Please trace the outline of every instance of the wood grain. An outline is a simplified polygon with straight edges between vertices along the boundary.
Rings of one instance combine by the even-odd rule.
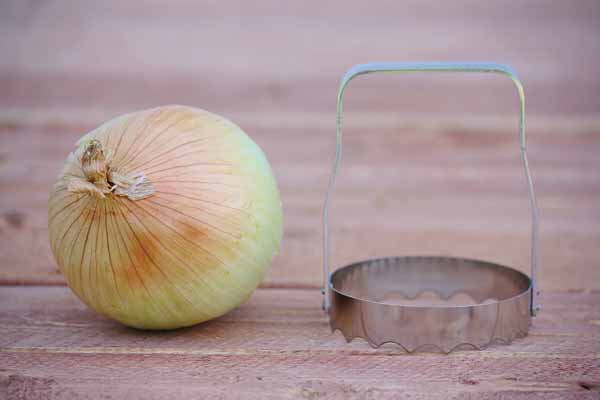
[[[66,288],[20,287],[1,287],[0,292],[0,366],[0,387],[11,395],[30,392],[48,398],[83,396],[89,398],[121,397],[138,398],[162,398],[173,392],[177,397],[230,398],[394,398],[400,393],[418,398],[443,398],[475,395],[492,398],[504,396],[519,398],[536,394],[545,398],[593,398],[600,389],[600,313],[598,292],[546,293],[545,310],[534,322],[529,336],[515,341],[511,346],[495,345],[482,352],[464,351],[445,356],[421,353],[409,355],[393,344],[376,351],[360,340],[347,344],[339,333],[331,335],[325,316],[319,308],[320,296],[318,290],[259,289],[246,305],[219,319],[196,327],[169,332],[146,332],[129,329],[94,314],[83,306]]]
[[[230,2],[173,0],[166,6],[159,0],[139,2],[13,1],[0,1],[0,323],[0,399],[206,398],[279,399],[515,398],[596,399],[600,391],[600,279],[600,81],[597,69],[600,58],[600,2],[589,0],[568,2],[434,1]],[[541,282],[543,308],[528,337],[479,352],[407,355],[393,345],[375,350],[360,340],[347,344],[339,333],[330,334],[317,288],[321,283],[321,206],[334,149],[335,96],[340,77],[353,63],[384,60],[479,60],[513,64],[526,85],[529,151],[541,212]],[[130,330],[90,312],[66,289],[49,251],[46,224],[47,194],[64,159],[80,135],[118,114],[169,103],[189,104],[211,110],[234,120],[265,150],[280,184],[286,220],[283,247],[263,285],[246,305],[217,320],[188,329],[159,333]],[[356,80],[347,91],[344,160],[333,206],[333,265],[381,255],[440,254],[487,259],[528,271],[529,215],[516,138],[516,100],[513,88],[500,76],[416,76],[372,77]]]
[[[242,307],[214,321],[194,327],[170,332],[146,332],[127,328],[95,314],[84,306],[66,287],[10,287],[2,286],[0,290],[0,299],[3,305],[0,315],[0,348],[27,351],[36,349],[55,352],[142,353],[183,352],[213,353],[261,352],[332,351],[341,354],[402,354],[402,350],[396,346],[385,346],[385,351],[374,350],[360,340],[347,345],[339,332],[331,336],[326,317],[320,307],[322,298],[317,289],[261,289]],[[516,354],[536,356],[549,349],[555,356],[600,357],[600,343],[596,337],[600,332],[600,310],[597,306],[600,302],[600,292],[550,292],[543,295],[544,311],[534,322],[530,336],[509,346],[493,346],[494,355],[508,357]]]
[[[276,110],[333,112],[338,81],[347,68],[356,63],[374,60],[489,60],[513,64],[521,74],[529,94],[528,107],[532,113],[597,113],[600,109],[597,69],[600,53],[598,41],[600,6],[595,0],[579,1],[573,4],[540,0],[514,3],[495,1],[482,4],[474,0],[464,0],[445,5],[417,1],[330,2],[326,5],[314,1],[292,6],[271,0],[261,0],[249,5],[208,1],[171,1],[167,11],[160,1],[126,4],[114,0],[85,6],[73,1],[53,3],[3,2],[0,11],[0,87],[0,107],[56,108],[61,106],[97,108],[116,107],[124,111],[175,102],[200,106],[216,111],[243,110],[270,112]],[[510,111],[513,92],[509,86],[487,84],[501,79],[441,79],[442,86],[424,84],[428,78],[401,79],[407,86],[390,87],[388,80],[374,78],[354,101],[363,108],[416,111],[457,111],[497,113]]]
[[[482,119],[452,127],[452,119],[420,122],[416,116],[395,119],[386,114],[364,114],[354,117],[349,115],[344,161],[333,204],[332,220],[334,266],[373,256],[407,254],[438,254],[480,258],[500,262],[527,271],[529,248],[529,216],[525,182],[521,168],[513,118]],[[600,124],[591,119],[586,123],[555,120],[547,126],[540,120],[531,124],[529,144],[532,165],[541,211],[541,288],[548,289],[600,288],[597,245],[600,241],[600,160]],[[0,280],[5,283],[64,284],[49,251],[47,235],[47,196],[65,156],[79,136],[94,125],[64,123],[57,125],[33,121],[13,127],[0,127],[0,147],[4,162],[0,175],[0,187],[6,188],[0,198]],[[304,127],[300,130],[297,119],[282,125],[286,133],[252,113],[242,113],[236,118],[268,153],[279,182],[285,213],[285,235],[282,249],[264,285],[317,287],[321,280],[321,207],[333,152],[333,137],[318,115],[305,114]],[[362,131],[368,120],[384,120],[381,129]],[[578,127],[569,134],[553,129],[552,124]]]
[[[598,395],[598,360],[544,357],[533,359],[506,358],[500,360],[460,356],[447,359],[422,355],[407,357],[367,356],[342,357],[331,353],[320,354],[308,353],[274,355],[221,355],[211,356],[177,355],[136,355],[50,354],[30,352],[3,354],[4,369],[11,373],[1,379],[2,390],[7,398],[88,398],[92,399],[113,398],[145,399],[150,398],[245,399],[353,399],[394,399],[405,397],[420,399],[474,398],[497,399],[530,399],[596,399]],[[26,374],[17,371],[27,370]]]

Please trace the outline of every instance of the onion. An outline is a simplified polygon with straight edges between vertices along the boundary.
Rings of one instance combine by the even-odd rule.
[[[193,325],[222,315],[243,303],[260,283],[280,245],[282,234],[282,208],[276,183],[269,164],[261,150],[239,127],[222,117],[203,110],[181,106],[166,106],[121,116],[104,124],[82,137],[69,157],[50,195],[48,217],[51,248],[57,263],[69,286],[79,298],[95,311],[129,326],[146,329],[169,329]]]

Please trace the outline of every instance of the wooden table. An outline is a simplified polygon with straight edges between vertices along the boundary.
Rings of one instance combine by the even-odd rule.
[[[597,65],[600,60],[600,5],[594,1],[554,3],[539,1],[501,7],[504,2],[346,2],[281,4],[265,0],[234,5],[177,1],[166,4],[155,0],[141,4],[113,1],[86,3],[4,1],[0,7],[0,368],[0,399],[113,398],[369,399],[384,398],[596,398],[600,397],[600,84]],[[361,340],[347,344],[339,333],[331,334],[321,306],[321,204],[334,149],[335,94],[340,75],[355,62],[389,60],[493,60],[515,65],[527,87],[530,160],[541,207],[541,310],[528,335],[509,346],[495,345],[483,351],[460,351],[447,355],[425,353],[407,354],[393,345],[374,350]],[[186,103],[214,111],[237,121],[265,150],[278,177],[285,211],[285,239],[267,279],[246,304],[222,318],[192,328],[160,333],[131,330],[92,313],[67,289],[49,251],[46,223],[46,197],[62,163],[78,137],[105,120],[122,113],[165,103]],[[529,213],[516,136],[516,96],[508,82],[500,77],[417,76],[358,79],[348,91],[344,164],[333,205],[334,265],[380,255],[439,254],[487,259],[528,271]]]

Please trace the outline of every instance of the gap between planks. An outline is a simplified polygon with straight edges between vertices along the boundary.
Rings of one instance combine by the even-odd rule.
[[[48,287],[66,287],[67,283],[64,281],[54,281],[43,279],[4,279],[0,278],[0,287],[4,286],[8,287],[13,286]],[[320,289],[322,285],[297,282],[278,282],[268,281],[270,282],[265,282],[259,285],[257,289],[279,289],[302,290]]]
[[[481,115],[447,113],[449,114],[416,113],[358,110],[352,112],[350,127],[357,129],[371,128],[375,125],[381,128],[397,128],[406,126],[426,132],[444,131],[449,128],[471,132],[496,134],[500,131],[516,129],[516,115],[487,114]],[[109,119],[114,118],[124,113],[122,109],[105,109],[73,108],[49,109],[10,108],[0,110],[0,128],[54,127],[77,126],[96,126]],[[226,117],[262,128],[298,127],[316,129],[335,130],[335,113],[276,110],[269,113],[231,110],[221,113]],[[571,114],[558,115],[544,114],[528,115],[526,127],[528,131],[536,131],[553,132],[566,135],[584,134],[600,131],[600,117],[588,114],[575,115]]]
[[[32,347],[0,347],[0,353],[33,353],[56,354],[77,354],[136,355],[179,355],[202,356],[265,356],[272,357],[277,356],[286,357],[293,354],[313,355],[320,354],[329,354],[333,352],[346,356],[379,356],[390,357],[394,356],[409,357],[415,357],[426,356],[437,357],[441,356],[476,359],[485,358],[529,358],[543,359],[547,358],[556,359],[600,359],[600,354],[575,355],[565,354],[556,354],[545,352],[497,352],[484,350],[480,351],[458,351],[447,354],[436,352],[416,352],[412,353],[392,351],[383,351],[376,349],[367,350],[319,349],[306,350],[306,349],[281,350],[261,349],[250,350],[238,348],[224,349],[159,348],[102,347]]]
[[[24,279],[4,279],[0,278],[0,287],[69,287],[65,281],[55,281]],[[269,281],[260,284],[255,290],[267,290],[271,289],[276,290],[320,290],[323,286],[319,284],[302,283],[298,282],[278,282]],[[545,291],[541,290],[542,296],[546,292],[561,294],[596,294],[600,293],[600,289],[583,288],[577,289],[568,289],[560,290],[554,289]]]

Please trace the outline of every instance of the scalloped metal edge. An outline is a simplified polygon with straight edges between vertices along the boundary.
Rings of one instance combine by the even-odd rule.
[[[481,346],[468,342],[458,342],[447,349],[443,348],[437,344],[429,343],[422,344],[412,349],[405,346],[400,342],[394,339],[387,339],[377,344],[367,337],[364,337],[360,335],[350,336],[352,335],[346,335],[340,327],[334,326],[334,322],[330,321],[330,326],[332,333],[339,331],[347,342],[349,343],[356,339],[361,339],[368,343],[372,348],[377,349],[386,344],[392,343],[402,348],[406,352],[410,354],[418,352],[425,348],[434,348],[439,350],[439,352],[447,355],[463,347],[470,346],[475,350],[481,351],[486,349],[490,346],[496,344],[509,345],[516,339],[524,338],[528,335],[528,331],[520,331],[507,338],[495,337],[491,338],[488,342]]]
[[[332,307],[330,311],[330,326],[333,333],[338,329],[348,343],[359,337],[376,349],[387,343],[394,343],[408,353],[434,350],[447,354],[462,348],[470,347],[476,350],[483,350],[496,343],[508,345],[516,338],[527,336],[531,322],[529,312],[523,314],[525,303],[530,310],[531,283],[527,289],[513,297],[501,301],[492,297],[482,296],[463,288],[458,288],[446,294],[435,288],[422,287],[409,294],[400,290],[396,292],[405,299],[416,299],[428,291],[438,299],[446,301],[462,293],[473,299],[475,304],[465,304],[442,306],[426,306],[413,308],[409,305],[394,304],[382,302],[376,303],[350,296],[332,287]],[[429,311],[435,310],[435,319],[439,310],[460,310],[464,314],[463,307],[468,307],[469,316],[477,310],[485,314],[487,309],[496,304],[495,321],[492,326],[490,320],[484,331],[480,325],[476,334],[457,331],[451,334],[440,326],[433,328],[434,338],[429,335],[419,340],[419,330],[411,330],[409,324],[419,324],[419,318],[414,310],[421,310],[426,318]],[[419,260],[428,259],[433,262],[442,263],[449,259],[445,257],[419,257],[395,257],[364,261],[352,264],[335,272],[336,275],[340,270],[352,273],[355,268],[364,268],[365,264],[381,264],[409,262],[414,258]],[[404,310],[413,310],[402,323],[404,327],[399,330],[393,329],[388,332],[383,324],[388,324],[387,319],[396,319],[395,313]],[[524,277],[530,284],[530,278],[516,270],[509,267],[483,261],[448,258],[453,261],[465,261],[488,264],[494,267],[500,266],[504,270]],[[365,315],[375,312],[375,320],[365,321]],[[404,343],[402,339],[404,333],[408,334]],[[375,341],[369,331],[375,333]]]

